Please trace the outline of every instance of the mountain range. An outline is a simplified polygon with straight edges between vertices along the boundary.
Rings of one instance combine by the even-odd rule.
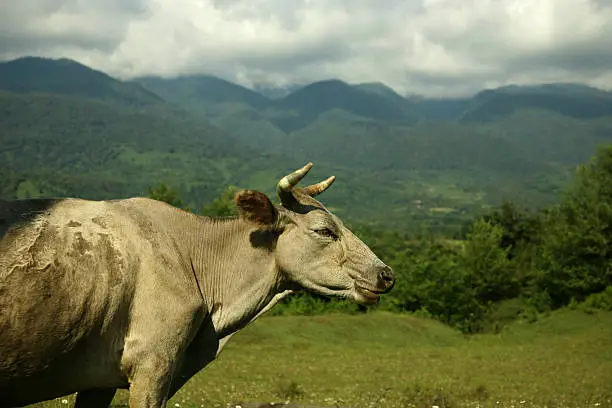
[[[554,201],[574,166],[591,158],[597,145],[612,141],[612,93],[578,84],[548,84],[492,88],[461,99],[435,99],[402,96],[383,83],[351,84],[335,79],[282,88],[260,87],[249,88],[209,75],[186,76],[173,78],[144,77],[123,81],[72,60],[26,57],[0,63],[0,196],[9,198],[42,195],[66,195],[102,198],[146,194],[147,187],[163,182],[178,190],[191,206],[199,206],[215,197],[228,185],[260,189],[273,195],[277,178],[309,161],[315,162],[309,182],[335,173],[339,179],[324,200],[346,219],[405,229],[457,227],[465,218],[505,199],[513,199],[534,207]]]

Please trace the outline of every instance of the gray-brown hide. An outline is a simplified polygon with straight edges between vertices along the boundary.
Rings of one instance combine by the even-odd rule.
[[[117,388],[129,388],[131,408],[161,407],[187,380],[214,359],[232,334],[248,324],[293,290],[305,288],[327,295],[351,298],[362,304],[371,304],[393,286],[393,272],[313,197],[331,185],[334,177],[302,189],[293,187],[310,169],[311,163],[280,180],[277,189],[283,205],[276,208],[261,192],[245,190],[235,194],[240,217],[225,219],[212,219],[191,214],[161,202],[143,198],[106,201],[90,201],[79,199],[35,199],[0,203],[0,407],[21,406],[77,392],[76,407],[107,407]]]

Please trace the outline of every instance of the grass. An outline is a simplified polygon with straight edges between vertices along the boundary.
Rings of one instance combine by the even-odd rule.
[[[579,311],[561,310],[530,324],[516,322],[500,333],[466,337],[434,321],[410,316],[401,316],[380,312],[355,316],[333,315],[309,317],[264,317],[235,336],[217,360],[190,381],[169,403],[168,407],[225,407],[228,403],[251,402],[294,402],[308,405],[362,407],[477,407],[612,407],[612,312],[588,314]],[[113,403],[115,407],[127,406],[127,391],[119,391]],[[67,406],[58,400],[40,406]]]

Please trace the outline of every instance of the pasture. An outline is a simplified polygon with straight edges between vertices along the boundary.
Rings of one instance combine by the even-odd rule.
[[[219,358],[190,381],[170,401],[167,407],[226,407],[229,403],[252,402],[288,402],[310,405],[364,408],[427,407],[612,407],[612,312],[586,313],[582,311],[563,309],[541,318],[534,323],[516,322],[498,334],[482,334],[468,337],[432,320],[412,316],[377,312],[360,315],[284,316],[266,316],[236,334]],[[72,406],[73,396],[37,405],[42,408]],[[118,391],[112,407],[127,407],[127,391]]]

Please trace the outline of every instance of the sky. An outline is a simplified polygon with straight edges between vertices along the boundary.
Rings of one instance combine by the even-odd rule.
[[[480,90],[511,84],[531,84],[549,82],[581,83],[608,90],[612,89],[612,0],[14,0],[0,0],[0,59],[7,60],[27,55],[73,59],[121,79],[147,75],[170,77],[179,75],[210,74],[251,87],[256,84],[275,87],[334,78],[350,82],[383,82],[402,94],[417,94],[432,97],[453,97],[470,95]]]

